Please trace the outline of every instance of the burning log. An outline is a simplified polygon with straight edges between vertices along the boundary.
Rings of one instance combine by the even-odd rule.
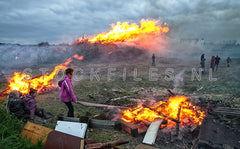
[[[129,141],[123,141],[119,140],[121,141],[116,141],[105,143],[99,143],[89,144],[85,146],[86,149],[90,149],[105,148],[110,148],[120,145],[129,143]]]
[[[38,95],[41,91],[45,86],[45,85],[41,87],[37,92]]]
[[[180,123],[180,121],[175,119],[171,117],[166,115],[159,111],[157,111],[154,109],[144,104],[143,105],[143,106],[150,109],[151,110],[156,112],[166,118],[174,122],[179,123]]]
[[[158,130],[164,120],[165,119],[155,119],[151,124],[147,131],[145,136],[143,140],[143,143],[152,145],[153,144],[154,144],[156,139]]]

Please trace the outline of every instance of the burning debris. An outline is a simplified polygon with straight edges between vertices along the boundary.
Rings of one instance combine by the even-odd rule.
[[[169,32],[169,29],[166,22],[162,24],[155,20],[146,20],[142,19],[140,22],[140,26],[135,23],[130,24],[127,22],[117,22],[117,24],[113,24],[111,25],[112,29],[110,31],[102,33],[88,39],[86,39],[85,35],[74,42],[75,46],[76,44],[89,42],[87,43],[97,43],[104,44],[113,43],[119,45],[126,45],[131,47],[133,46],[142,49],[147,49],[147,51],[153,51],[162,52],[168,45],[168,41],[166,37],[163,35]],[[112,54],[112,50],[107,53]]]
[[[58,74],[59,70],[64,69],[66,69],[69,64],[71,63],[73,57],[74,58],[79,60],[83,60],[84,57],[82,56],[78,56],[76,53],[75,55],[69,58],[62,64],[55,66],[54,70],[49,74],[50,73],[47,73],[43,76],[41,75],[34,77],[31,78],[31,76],[23,73],[17,72],[15,72],[13,77],[10,79],[9,83],[8,88],[0,93],[1,95],[8,94],[10,91],[15,90],[19,91],[23,94],[28,94],[31,87],[32,88],[39,91],[37,92],[40,93],[46,90],[50,90],[55,88],[57,87],[57,83],[55,82],[53,82],[54,76]]]
[[[112,30],[109,30],[111,31],[105,33],[101,33],[96,36],[93,37],[87,40],[92,43],[98,42],[102,43],[123,42],[134,41],[138,40],[142,36],[150,34],[153,35],[153,34],[158,35],[165,33],[166,33],[170,30],[169,29],[168,27],[164,27],[156,21],[154,19],[153,21],[147,20],[142,19],[140,22],[141,26],[140,27],[136,24],[134,23],[129,25],[128,22],[122,22],[124,23],[119,22],[118,21],[116,25],[112,24]],[[81,42],[85,40],[85,35],[83,39],[83,36],[82,38],[75,41],[75,44]],[[166,23],[163,25],[167,25]]]
[[[148,106],[144,104],[140,104],[137,108],[129,109],[126,110],[122,112],[123,114],[121,118],[123,120],[129,123],[137,123],[143,121],[141,120],[146,120],[150,122],[157,118],[160,118],[168,120],[168,125],[166,126],[171,127],[175,125],[174,121],[175,122],[179,123],[182,125],[187,125],[194,124],[201,125],[203,119],[205,115],[205,112],[200,110],[200,108],[196,106],[192,105],[190,101],[188,101],[188,97],[181,95],[183,96],[176,96],[170,97],[168,101],[160,101],[154,105]]]

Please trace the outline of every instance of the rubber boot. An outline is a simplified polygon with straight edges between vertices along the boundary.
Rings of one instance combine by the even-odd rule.
[[[44,118],[47,119],[52,118],[50,117],[49,117],[44,109],[43,108],[42,113]]]

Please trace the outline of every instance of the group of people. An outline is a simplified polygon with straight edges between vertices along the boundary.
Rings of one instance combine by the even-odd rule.
[[[17,118],[22,119],[34,119],[35,115],[48,119],[50,118],[47,114],[45,110],[41,108],[38,108],[36,102],[35,98],[37,94],[37,90],[31,88],[29,94],[24,98],[21,92],[15,90],[11,91],[7,98],[6,103],[6,111],[15,115]]]
[[[14,114],[17,118],[22,119],[31,119],[33,120],[36,115],[43,118],[47,119],[51,118],[43,108],[41,108],[37,107],[37,103],[35,99],[37,95],[37,90],[31,88],[29,94],[24,97],[21,92],[15,90],[11,91],[6,100],[6,111],[9,113]],[[76,97],[73,92],[71,80],[74,70],[71,68],[69,68],[65,70],[65,74],[66,74],[64,79],[60,81],[59,85],[61,88],[60,96],[61,102],[65,103],[68,109],[68,117],[74,117],[74,109],[72,103],[73,100],[76,104],[78,102],[77,101]]]
[[[216,57],[214,56],[211,57],[210,66],[213,72],[218,70],[218,68],[221,58],[217,55]],[[200,60],[201,60],[200,64],[201,66],[202,74],[204,74],[205,70],[205,63],[206,59],[205,58],[205,54],[202,54]],[[229,57],[226,59],[227,63],[227,67],[230,67],[230,64],[232,61],[230,57]]]

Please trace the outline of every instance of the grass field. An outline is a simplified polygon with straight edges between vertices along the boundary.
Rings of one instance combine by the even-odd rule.
[[[236,107],[240,108],[240,59],[234,59],[231,67],[227,68],[225,63],[220,63],[219,69],[217,72],[213,72],[213,78],[217,78],[217,81],[209,81],[208,64],[206,64],[206,72],[202,77],[200,82],[198,79],[192,80],[192,68],[200,68],[199,63],[166,64],[157,64],[155,73],[157,74],[158,81],[149,81],[149,68],[153,68],[148,64],[116,64],[112,65],[106,64],[102,64],[85,66],[84,64],[74,65],[77,68],[83,68],[85,72],[83,81],[73,81],[73,86],[74,92],[78,100],[96,103],[100,103],[132,107],[136,106],[138,100],[149,100],[153,99],[158,100],[166,99],[170,96],[166,89],[172,89],[178,94],[183,94],[188,96],[191,98],[201,98],[204,100],[212,100],[221,102],[223,105],[231,107]],[[130,141],[130,143],[121,147],[130,149],[141,143],[141,138],[134,138],[122,131],[99,130],[95,129],[92,131],[87,131],[87,138],[99,142],[107,142],[122,139],[126,139]],[[55,116],[60,114],[67,115],[67,108],[64,104],[60,102],[59,93],[59,89],[37,96],[38,106],[43,108],[47,111],[52,113]],[[78,104],[74,104],[75,113],[75,117],[84,116],[92,117],[97,114],[102,113],[103,109],[91,107],[85,107]],[[183,80],[176,84],[176,80],[168,81],[165,78],[170,76],[166,72],[167,68],[173,68],[175,76],[184,69]],[[4,123],[4,125],[17,123],[19,126],[17,130],[13,132],[11,132],[14,127],[9,127],[6,131],[14,134],[17,136],[24,124],[23,122],[12,119]],[[89,78],[90,68],[101,68],[99,81],[95,79],[92,82]],[[107,67],[116,67],[115,75],[111,81],[107,81]],[[19,144],[16,137],[12,139],[8,139],[8,135],[3,135],[0,144],[4,144],[9,141],[15,144]],[[0,89],[5,89],[7,86],[7,80],[0,80]],[[134,81],[134,68],[137,68],[138,77],[143,79],[140,81]],[[43,125],[50,128],[55,128],[56,121]],[[127,74],[126,81],[123,81],[123,68],[127,68]],[[166,145],[170,148],[179,148],[175,145]],[[124,96],[128,98],[121,98],[117,100],[109,100]],[[2,104],[3,104],[5,98],[1,96]],[[1,121],[5,121],[5,118],[1,117]]]

